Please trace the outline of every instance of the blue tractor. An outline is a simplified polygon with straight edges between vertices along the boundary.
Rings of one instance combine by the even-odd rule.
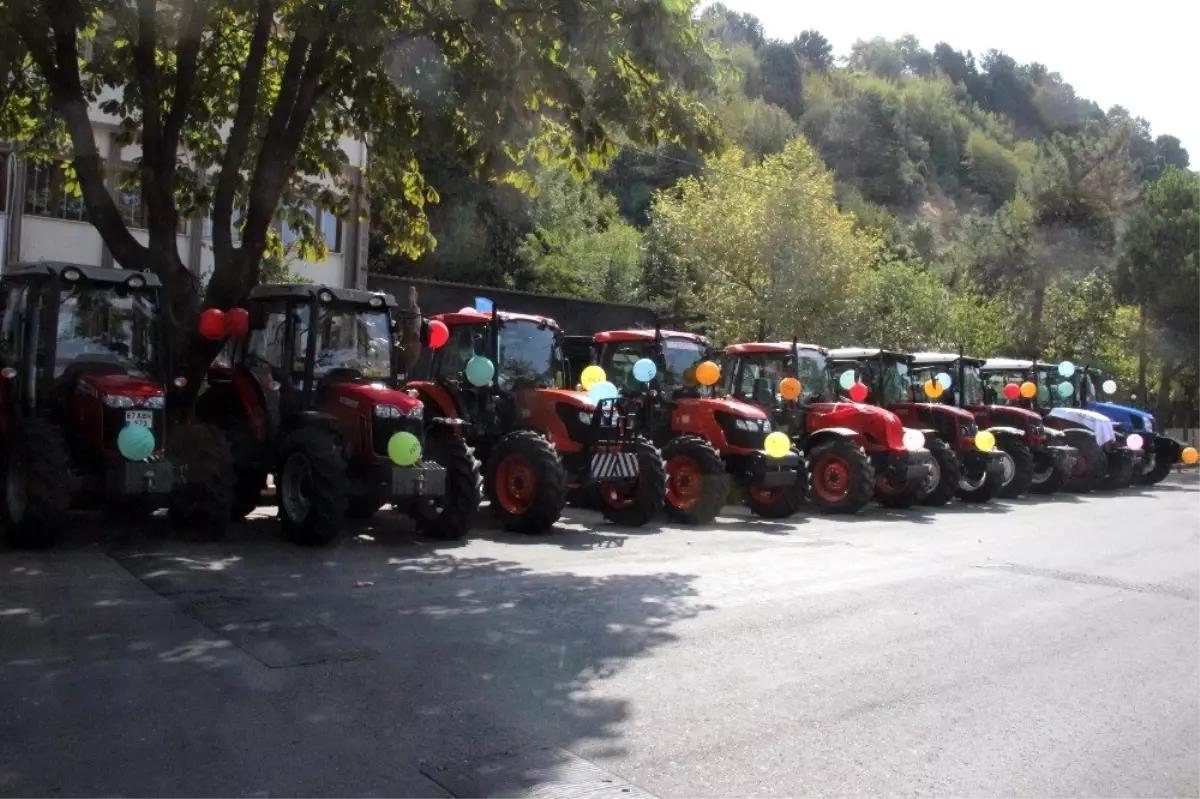
[[[1188,446],[1185,442],[1163,435],[1155,417],[1146,411],[1132,407],[1101,400],[1101,392],[1108,396],[1116,392],[1117,384],[1111,377],[1095,367],[1077,367],[1072,380],[1076,387],[1075,396],[1080,406],[1102,414],[1117,423],[1127,435],[1138,434],[1142,439],[1144,456],[1134,476],[1134,483],[1145,485],[1157,484],[1169,474],[1172,467],[1181,461],[1182,451]]]

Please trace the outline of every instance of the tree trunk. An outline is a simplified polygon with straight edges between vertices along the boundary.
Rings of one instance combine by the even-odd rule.
[[[1139,396],[1148,399],[1147,388],[1148,353],[1147,330],[1147,313],[1145,299],[1139,305],[1138,350],[1138,369],[1137,392]]]

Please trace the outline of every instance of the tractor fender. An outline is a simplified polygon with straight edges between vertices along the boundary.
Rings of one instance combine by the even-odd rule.
[[[456,436],[461,438],[463,434],[462,430],[463,426],[467,424],[465,420],[456,418],[444,417],[440,417],[426,418],[426,430],[435,427],[449,429]]]
[[[336,416],[325,411],[311,410],[307,410],[300,413],[300,420],[305,424],[316,424],[325,426],[337,431],[338,420]]]
[[[1004,426],[986,427],[986,431],[991,433],[995,438],[999,439],[1003,438],[1014,439],[1023,441],[1025,437],[1025,431],[1012,427]]]
[[[815,447],[834,439],[847,438],[865,448],[866,440],[862,433],[849,428],[841,427],[831,427],[818,430],[807,437],[805,450],[810,451]]]
[[[1190,445],[1185,442],[1168,436],[1159,435],[1155,437],[1154,446],[1154,451],[1156,458],[1160,455],[1165,459],[1169,458],[1170,463],[1177,463],[1181,460],[1182,451]]]

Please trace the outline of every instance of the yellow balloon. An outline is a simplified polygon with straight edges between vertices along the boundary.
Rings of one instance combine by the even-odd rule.
[[[974,436],[974,441],[977,448],[982,451],[987,452],[991,451],[995,446],[995,438],[993,434],[987,431],[980,431]]]
[[[1193,447],[1186,447],[1181,454],[1181,460],[1186,465],[1193,465],[1200,461],[1200,451]]]
[[[779,392],[783,399],[789,401],[797,399],[800,395],[802,391],[802,384],[796,378],[788,377],[782,380],[779,385]]]
[[[716,383],[720,377],[720,370],[717,364],[711,361],[704,361],[696,366],[696,379],[699,384],[703,386],[710,386]]]
[[[944,389],[940,382],[936,380],[927,380],[924,385],[924,393],[931,398],[935,399],[943,395]]]
[[[791,442],[789,438],[785,433],[776,431],[770,434],[766,437],[764,444],[764,449],[769,457],[776,458],[781,458],[786,456],[791,450]]]
[[[1037,393],[1037,387],[1035,383],[1027,381],[1020,385],[1020,393],[1023,398],[1032,399]]]
[[[592,364],[583,369],[580,375],[580,383],[586,391],[593,385],[606,380],[606,375],[605,371],[602,367]]]

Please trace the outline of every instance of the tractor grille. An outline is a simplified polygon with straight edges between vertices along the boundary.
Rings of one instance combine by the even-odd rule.
[[[378,456],[387,457],[387,446],[391,436],[398,432],[409,432],[418,438],[424,445],[423,420],[404,417],[383,418],[372,416],[371,433],[372,440],[371,449]]]
[[[152,414],[151,429],[154,436],[156,451],[164,449],[165,439],[165,429],[164,410],[158,409],[136,408],[132,409],[114,408],[104,407],[103,412],[103,447],[105,451],[117,451],[117,440],[120,432],[126,424],[126,410],[132,410],[141,413],[148,412]]]
[[[729,445],[744,449],[759,450],[763,448],[766,436],[771,432],[770,422],[765,420],[750,420],[734,414],[723,412],[716,412],[715,417],[723,432]],[[750,426],[754,429],[745,429]]]

